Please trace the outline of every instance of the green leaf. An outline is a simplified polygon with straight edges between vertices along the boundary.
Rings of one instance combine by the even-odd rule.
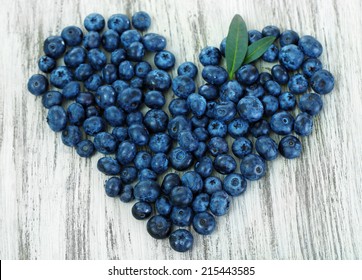
[[[245,59],[244,58],[243,64],[247,64],[256,60],[263,55],[268,48],[272,45],[276,38],[277,37],[271,36],[267,36],[253,43],[248,47]]]
[[[225,56],[226,56],[227,69],[229,74],[229,77],[231,80],[235,72],[241,65],[245,57],[247,51],[248,45],[248,37],[247,28],[245,23],[243,19],[240,15],[236,14],[233,18],[230,25],[226,41],[226,52]]]

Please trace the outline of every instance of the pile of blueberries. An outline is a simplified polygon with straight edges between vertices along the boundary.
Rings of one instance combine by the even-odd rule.
[[[266,162],[277,158],[279,153],[287,159],[299,157],[302,150],[301,142],[292,133],[302,136],[311,134],[313,126],[313,117],[321,111],[323,104],[321,96],[330,92],[334,86],[334,79],[330,72],[322,69],[322,63],[318,58],[323,52],[321,44],[311,36],[299,37],[296,32],[289,30],[282,32],[276,26],[267,26],[260,32],[255,30],[249,31],[249,44],[271,34],[279,39],[263,54],[262,59],[267,62],[280,62],[271,68],[271,73],[261,72],[252,64],[244,65],[238,69],[233,80],[228,80],[228,72],[220,65],[225,54],[226,38],[222,41],[220,48],[210,47],[203,48],[198,58],[203,66],[202,76],[206,83],[197,89],[194,81],[199,71],[193,62],[183,62],[177,69],[177,77],[172,79],[168,72],[175,64],[175,55],[165,50],[166,40],[163,36],[153,33],[143,33],[150,27],[151,19],[146,12],[136,12],[130,20],[125,14],[113,14],[107,21],[108,30],[103,32],[106,22],[102,15],[94,13],[84,19],[85,34],[79,27],[70,26],[63,29],[60,36],[51,36],[44,41],[44,55],[38,60],[39,69],[48,75],[36,74],[28,80],[28,89],[34,96],[42,96],[42,103],[48,110],[47,121],[52,131],[61,132],[62,143],[75,148],[80,157],[90,157],[97,151],[105,155],[97,163],[98,170],[112,177],[105,182],[105,193],[111,197],[119,197],[122,202],[138,201],[132,207],[132,215],[139,220],[148,219],[147,230],[152,237],[159,239],[168,237],[172,248],[180,252],[188,251],[193,245],[193,237],[190,231],[182,228],[192,226],[195,232],[204,235],[212,234],[216,226],[215,216],[225,215],[229,209],[231,197],[238,196],[245,192],[248,180],[258,180],[265,175],[267,168]],[[162,109],[166,103],[165,93],[171,88],[176,97],[168,104],[168,112]],[[159,177],[170,168],[182,173],[168,173],[159,185]],[[145,60],[146,53],[154,53],[153,66]],[[283,137],[278,144],[269,136],[272,132]],[[300,111],[294,119],[292,112],[297,105]],[[240,159],[240,173],[236,173],[237,165],[235,158]],[[307,93],[310,86],[315,93]],[[173,225],[180,228],[172,232]],[[228,141],[232,143],[230,154]]]

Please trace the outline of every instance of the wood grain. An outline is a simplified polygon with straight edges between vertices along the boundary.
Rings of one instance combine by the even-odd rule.
[[[362,118],[361,69],[362,46],[360,36],[362,32],[361,1],[288,1],[192,0],[174,1],[158,0],[144,1],[126,0],[122,1],[18,0],[1,0],[0,33],[2,39],[0,71],[0,259],[362,259],[362,253],[362,137],[361,122]],[[324,111],[316,118],[314,132],[310,137],[302,139],[304,149],[302,158],[293,161],[280,158],[269,165],[267,176],[258,182],[251,182],[245,195],[233,200],[230,214],[218,219],[217,231],[209,237],[195,236],[194,250],[184,255],[170,250],[168,241],[154,241],[145,230],[145,222],[135,221],[130,213],[131,206],[105,196],[103,186],[106,177],[96,170],[98,155],[89,160],[79,158],[75,152],[61,143],[60,135],[52,132],[45,123],[46,111],[42,106],[40,98],[36,98],[27,93],[26,84],[28,77],[37,71],[37,60],[42,53],[42,41],[51,34],[59,34],[62,28],[70,24],[80,25],[87,14],[95,11],[108,16],[121,12],[129,15],[138,10],[147,10],[153,19],[151,31],[162,33],[168,40],[168,49],[176,54],[178,64],[188,59],[198,63],[198,53],[205,45],[217,45],[226,36],[229,22],[235,13],[242,14],[250,29],[261,29],[269,23],[318,37],[325,49],[322,59],[324,66],[336,76],[336,87],[333,93],[324,97]]]

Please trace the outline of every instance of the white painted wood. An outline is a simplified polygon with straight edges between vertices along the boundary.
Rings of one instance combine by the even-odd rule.
[[[360,122],[362,118],[361,71],[362,46],[360,36],[362,32],[361,1],[286,1],[194,0],[172,1],[161,0],[141,1],[109,1],[89,0],[85,1],[53,0],[34,1],[22,0],[2,0],[0,15],[1,60],[0,77],[0,259],[362,259],[362,155],[361,151],[362,135]],[[323,64],[336,76],[336,87],[332,94],[324,97],[325,105],[322,114],[316,118],[314,133],[303,141],[304,150],[302,158],[295,160],[278,159],[270,164],[267,176],[258,182],[250,183],[245,195],[233,200],[230,214],[218,219],[217,231],[209,237],[195,236],[195,246],[191,252],[184,254],[176,253],[169,248],[168,241],[155,241],[146,233],[145,222],[135,221],[130,213],[131,206],[106,197],[102,187],[106,177],[96,170],[98,155],[90,160],[79,159],[75,151],[61,144],[60,135],[52,132],[45,122],[46,110],[42,108],[41,100],[27,93],[26,84],[28,77],[37,71],[36,61],[42,52],[42,42],[47,36],[60,33],[62,28],[71,24],[80,25],[84,17],[91,12],[99,12],[107,16],[118,12],[130,15],[137,10],[147,10],[153,19],[151,31],[162,33],[168,40],[168,49],[176,54],[178,64],[186,60],[198,62],[198,53],[204,45],[218,45],[226,34],[229,22],[235,13],[241,14],[250,28],[260,29],[268,23],[316,36],[324,45]]]

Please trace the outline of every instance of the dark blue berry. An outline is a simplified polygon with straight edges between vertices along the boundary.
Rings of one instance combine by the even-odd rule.
[[[206,154],[207,150],[208,149],[206,144],[204,143],[206,142],[199,142],[198,148],[194,151],[192,152],[193,154],[196,159],[200,159],[202,157]]]
[[[268,94],[278,97],[281,93],[282,90],[280,85],[276,82],[272,80],[268,80],[264,85],[264,87]]]
[[[132,185],[125,185],[121,191],[119,197],[120,195],[120,200],[125,203],[132,201],[134,198],[133,189]]]
[[[271,138],[268,136],[262,136],[258,137],[255,143],[255,148],[258,153],[263,159],[268,160],[273,160],[277,158],[278,154],[278,146],[276,142]]]
[[[206,178],[204,182],[204,189],[207,194],[211,195],[216,192],[222,190],[223,186],[222,187],[222,182],[219,178],[211,176],[207,178]]]
[[[278,96],[279,103],[279,107],[280,109],[285,111],[289,111],[294,109],[296,104],[296,100],[295,95],[289,92],[285,92]]]
[[[208,131],[211,137],[216,137],[216,136],[224,138],[226,136],[227,132],[227,125],[224,123],[220,121],[216,120],[211,120],[213,121],[209,122],[208,129]]]
[[[236,163],[235,159],[231,156],[227,154],[219,154],[214,160],[213,165],[216,171],[222,174],[229,174],[233,172],[236,168]]]
[[[261,100],[264,108],[264,115],[267,116],[272,116],[278,110],[279,106],[279,102],[277,97],[270,95],[264,95]]]
[[[93,94],[90,92],[81,92],[77,95],[76,100],[76,102],[86,107],[93,105],[95,103],[95,99]]]
[[[197,172],[193,171],[189,171],[185,173],[184,173],[181,178],[182,185],[186,187],[192,191],[192,193],[198,193],[202,190],[203,186],[203,181],[201,177]]]
[[[192,234],[188,231],[184,229],[179,229],[173,232],[172,232],[169,238],[170,245],[175,251],[180,252],[185,252],[191,249],[193,245],[193,238]]]
[[[167,128],[169,123],[169,119],[167,114],[162,110],[158,109],[152,109],[147,112],[144,118],[144,125],[146,126],[150,133],[155,133],[162,132],[166,131]]]
[[[119,174],[121,170],[121,166],[119,164],[116,159],[109,157],[103,157],[98,160],[97,167],[99,171],[107,175],[117,175]]]
[[[172,225],[170,220],[160,215],[156,215],[154,216],[148,220],[147,225],[147,230],[148,232],[153,238],[158,239],[163,239],[169,236],[171,232],[171,229]]]
[[[191,130],[191,122],[183,116],[180,115],[173,118],[169,121],[167,129],[168,129],[168,133],[172,139],[177,140],[180,132],[186,130]]]
[[[102,70],[102,75],[103,81],[107,84],[111,84],[117,80],[118,76],[118,71],[117,67],[113,64],[107,64]]]
[[[305,93],[308,89],[308,80],[301,74],[296,74],[292,76],[291,75],[290,81],[289,79],[288,86],[289,88],[291,93],[296,94],[300,94]]]
[[[121,62],[125,61],[126,59],[126,50],[122,49],[124,48],[120,48],[115,50],[111,53],[111,63],[117,66],[119,66]]]
[[[195,151],[198,147],[198,145],[199,143],[197,138],[192,131],[188,130],[183,130],[185,131],[181,131],[178,136],[178,142],[181,148],[182,148],[186,151],[190,152]]]
[[[151,23],[151,19],[147,12],[141,11],[140,11],[133,14],[132,19],[132,26],[136,29],[143,31],[147,30],[150,27]]]
[[[138,175],[138,180],[141,181],[153,180],[153,181],[157,180],[157,175],[153,170],[146,168],[140,171]]]
[[[91,31],[84,35],[83,41],[83,45],[86,49],[90,50],[91,49],[99,48],[101,45],[101,36],[98,32],[94,31]]]
[[[210,136],[208,132],[205,128],[201,127],[199,127],[195,129],[194,128],[193,132],[198,140],[200,141],[204,141],[208,140]]]
[[[79,45],[82,41],[83,37],[83,33],[81,29],[79,27],[73,26],[68,26],[63,29],[61,33],[61,37],[62,37],[67,46],[75,46]]]
[[[278,47],[274,44],[271,44],[267,50],[266,50],[262,56],[262,59],[267,62],[275,62],[278,58],[279,51]]]
[[[64,56],[64,62],[67,67],[72,68],[76,68],[80,65],[86,62],[87,54],[85,49],[81,47],[73,47],[69,49],[68,50]]]
[[[206,128],[208,124],[209,120],[210,119],[206,116],[203,116],[199,118],[198,118],[194,116],[191,119],[192,126],[195,128],[202,127],[202,128]]]
[[[167,153],[170,149],[172,145],[172,140],[168,134],[164,133],[156,133],[150,137],[149,146],[150,150],[155,153]]]
[[[244,94],[244,87],[241,86],[238,81],[234,80],[230,80],[223,84],[220,89],[220,100],[223,101],[231,101],[235,103],[237,103],[241,98]]]
[[[150,138],[149,135],[148,131],[144,125],[136,123],[131,125],[128,128],[128,133],[130,140],[138,146],[144,146],[148,144]]]
[[[112,133],[116,138],[119,142],[122,142],[128,138],[128,128],[126,127],[115,127],[112,131]]]
[[[217,191],[212,194],[211,196],[210,203],[209,207],[211,212],[216,216],[221,216],[226,214],[229,210],[230,204],[230,200],[229,196],[226,192],[221,190],[222,191]]]
[[[328,71],[326,70],[319,70],[313,74],[310,80],[310,83],[313,90],[317,93],[321,94],[325,94],[329,93],[333,90],[334,86],[334,78],[332,74]]]
[[[279,150],[283,157],[288,158],[286,159],[291,159],[299,157],[302,151],[302,147],[301,143],[298,138],[295,137],[291,135],[289,135],[284,137],[283,137],[279,143]]]
[[[151,65],[147,62],[146,61],[142,61],[137,63],[134,68],[135,74],[138,77],[144,79],[147,75],[152,69]]]
[[[304,76],[308,77],[306,78],[311,78],[316,71],[322,70],[323,67],[321,62],[319,59],[315,58],[309,58],[305,60],[302,65],[302,69]]]
[[[209,84],[205,84],[201,86],[200,85],[198,92],[201,96],[202,96],[208,101],[217,99],[219,96],[219,92],[217,87],[213,85]]]
[[[94,72],[94,71],[90,64],[84,63],[82,63],[75,69],[74,74],[75,79],[79,81],[84,81],[88,79]]]
[[[245,88],[246,94],[244,95],[249,96],[253,96],[259,98],[260,98],[264,95],[265,91],[262,85],[257,83],[250,85]]]
[[[126,50],[128,59],[131,61],[138,62],[142,61],[142,60],[145,55],[145,50],[144,45],[140,42],[133,42]]]
[[[110,197],[114,197],[118,196],[121,191],[122,187],[121,180],[117,177],[112,177],[106,181],[105,188],[106,195]]]
[[[207,235],[211,234],[214,230],[216,226],[216,222],[214,217],[209,213],[207,212],[202,212],[196,214],[193,219],[193,227],[196,232],[202,235]]]
[[[250,130],[251,134],[256,138],[260,136],[267,135],[269,135],[271,129],[268,121],[263,119],[253,124]]]
[[[210,198],[208,194],[206,193],[199,193],[194,199],[192,203],[192,207],[193,211],[197,213],[207,211],[207,210],[209,206]]]
[[[253,84],[258,80],[259,76],[259,72],[257,68],[253,65],[249,64],[245,65],[244,65],[237,70],[236,75],[235,75],[238,82],[244,85],[249,85]]]
[[[225,38],[221,41],[220,46],[219,48],[222,55],[223,56],[225,57],[226,47],[226,38]]]
[[[182,98],[178,98],[174,99],[170,102],[168,107],[170,112],[172,116],[182,115],[186,116],[189,112],[189,107],[186,100]],[[206,106],[206,101],[205,103],[205,108]]]
[[[299,48],[302,50],[305,55],[312,58],[316,58],[320,56],[322,54],[323,50],[323,48],[319,41],[314,38],[314,37],[307,35],[305,36],[303,36],[299,39],[298,44]]]
[[[130,61],[126,60],[122,62],[119,65],[118,72],[119,70],[119,77],[124,80],[131,80],[134,76],[134,69],[133,65]]]
[[[294,120],[293,116],[289,113],[284,111],[279,111],[281,112],[276,113],[271,117],[270,122],[270,126],[273,132],[274,132],[280,135],[286,135],[291,133],[293,129],[294,121]]]
[[[235,156],[239,158],[242,158],[251,153],[252,151],[253,146],[251,141],[247,138],[243,137],[240,137],[233,142],[232,147],[232,151]]]
[[[95,148],[93,142],[89,140],[81,140],[76,146],[76,150],[77,154],[81,157],[87,158],[91,157],[94,153],[95,152]]]
[[[271,71],[274,81],[282,85],[287,84],[289,80],[289,76],[287,71],[285,67],[281,65],[277,64],[272,67]]]
[[[62,95],[59,91],[47,91],[42,97],[42,103],[44,107],[48,109],[53,106],[56,105],[61,105],[63,96]]]
[[[181,207],[185,207],[191,204],[191,203],[193,199],[193,195],[191,189],[185,186],[177,186],[173,188],[172,189],[169,196],[171,201],[172,205]]]
[[[295,120],[294,125],[294,129],[295,133],[301,136],[307,136],[311,134],[312,133],[313,125],[313,117],[310,115],[304,112],[298,114]]]
[[[186,76],[178,76],[172,80],[172,89],[175,95],[181,98],[182,98],[186,99],[190,94],[195,92],[196,88],[195,83],[190,77]]]
[[[103,83],[102,77],[98,74],[94,74],[90,76],[84,83],[85,88],[91,91],[96,91]]]
[[[97,134],[96,134],[94,138],[94,144],[97,151],[106,155],[114,153],[116,151],[118,142],[115,136],[107,132],[101,132]]]
[[[228,132],[230,136],[234,138],[238,138],[242,136],[246,135],[249,129],[249,123],[246,121],[240,118],[237,118],[233,120],[228,124]]]
[[[277,26],[269,25],[270,26],[266,26],[262,29],[262,33],[263,37],[269,36],[273,36],[277,38],[278,38],[280,34],[280,30]]]
[[[153,52],[157,52],[161,51],[166,48],[167,43],[166,38],[158,34],[152,33],[147,33],[142,39],[142,41],[147,51]]]
[[[299,36],[295,31],[291,30],[287,30],[283,32],[282,32],[280,36],[279,40],[281,47],[292,44],[297,45],[299,40]]]
[[[49,126],[54,132],[58,132],[64,130],[66,126],[67,122],[67,116],[65,110],[60,106],[55,105],[50,108],[47,115],[47,122]]]
[[[38,66],[41,71],[45,73],[49,73],[56,67],[56,63],[55,59],[52,58],[48,56],[45,55],[41,57],[38,62]]]
[[[140,170],[144,169],[152,167],[151,166],[151,162],[152,158],[151,154],[145,151],[139,151],[135,157],[134,160],[134,164],[137,169]]]
[[[128,140],[126,140],[119,144],[117,152],[116,157],[119,163],[123,165],[126,165],[132,162],[135,157],[137,152],[136,145],[132,142]]]
[[[152,90],[157,90],[162,92],[166,91],[170,88],[171,84],[171,79],[170,75],[166,72],[162,70],[153,70],[148,73],[145,79],[145,82],[148,88]]]
[[[78,126],[76,126],[70,125],[72,126],[67,126],[62,132],[62,136],[61,136],[63,144],[67,145],[65,146],[73,147],[77,145],[82,139],[82,133]]]
[[[82,125],[82,124],[85,119],[85,111],[82,105],[81,105],[77,103],[74,103],[70,104],[67,110],[67,114],[68,120],[70,124],[79,126]]]
[[[106,125],[104,120],[103,119],[103,118],[97,116],[93,116],[93,117],[88,118],[84,121],[83,126],[84,131],[87,135],[94,136],[100,132],[105,130]]]
[[[267,72],[261,72],[259,76],[259,82],[263,87],[265,83],[270,80],[273,80],[273,78],[271,74]]]
[[[106,64],[107,62],[107,58],[104,52],[101,50],[97,48],[95,48],[88,51],[88,60],[93,69],[97,71],[101,70]]]
[[[198,70],[195,64],[191,62],[184,62],[179,66],[177,70],[177,74],[180,76],[182,75],[187,76],[192,79],[193,79],[197,76]]]
[[[222,56],[220,51],[219,49],[215,47],[208,46],[201,50],[199,57],[200,62],[203,66],[214,65],[218,65],[220,62]]]
[[[54,59],[57,59],[61,57],[64,53],[66,49],[66,46],[64,41],[61,36],[49,36],[44,42],[43,50],[46,55]]]
[[[194,116],[199,117],[200,117],[205,113],[207,104],[206,101],[206,99],[202,96],[196,93],[191,93],[187,98],[187,104]]]
[[[172,209],[170,216],[170,217],[172,224],[177,226],[182,227],[190,226],[192,222],[193,214],[193,209],[192,211],[191,207],[182,207],[174,206]]]
[[[188,169],[191,165],[193,161],[193,157],[191,153],[186,151],[179,147],[178,147],[171,150],[169,158],[171,165],[175,170],[182,171]]]
[[[84,27],[85,27],[87,31],[100,31],[104,28],[105,24],[105,20],[103,16],[97,13],[92,13],[88,15],[87,15],[85,19],[84,20]]]
[[[130,21],[128,17],[126,15],[122,14],[114,14],[108,19],[107,24],[108,28],[111,29],[115,30],[117,33],[121,35],[123,32],[129,29],[130,29]]]
[[[142,36],[138,31],[134,30],[127,30],[121,34],[120,39],[122,45],[124,49],[127,49],[132,43],[137,42],[141,42]]]
[[[143,124],[143,113],[139,111],[137,111],[129,113],[126,119],[127,125],[130,126],[134,124]]]
[[[66,85],[67,84],[73,80],[73,75],[71,71],[65,66],[59,66],[52,71],[50,75],[50,83],[54,86],[58,88],[63,89]]]
[[[215,137],[211,138],[207,145],[208,147],[209,152],[214,156],[216,156],[220,154],[224,154],[228,152],[228,145],[225,139],[224,139],[220,137]]]
[[[166,101],[166,100],[162,93],[158,91],[150,91],[146,93],[145,96],[144,102],[146,106],[152,109],[160,109],[165,105]]]
[[[155,205],[156,210],[158,213],[159,214],[166,217],[170,215],[172,208],[172,206],[167,196],[161,196],[156,200]]]
[[[219,86],[223,84],[227,81],[228,77],[228,74],[226,70],[222,67],[218,66],[209,65],[205,67],[204,67],[202,72],[202,76],[205,81],[210,84],[214,85]]]
[[[298,69],[299,69],[302,64],[304,59],[304,55],[303,53],[298,46],[292,44],[284,46],[280,49],[279,56],[279,60],[282,65],[288,70],[294,71]]]
[[[125,111],[129,113],[129,112],[133,112],[137,110],[141,104],[143,95],[140,89],[132,88],[127,88],[121,92],[123,93],[118,95],[117,100],[117,104]]]
[[[224,179],[223,190],[232,197],[242,195],[240,194],[244,193],[247,187],[247,182],[245,178],[239,174],[235,173],[234,173],[227,175]]]
[[[158,197],[160,193],[160,187],[156,181],[150,180],[146,180],[138,182],[134,188],[134,194],[135,198],[141,201],[148,202],[155,202]]]
[[[125,116],[123,110],[115,106],[110,106],[105,109],[103,116],[110,126],[115,127],[120,126],[124,124]]]
[[[323,102],[320,95],[319,95],[315,93],[309,93],[302,95],[302,97],[301,97],[298,105],[300,110],[303,112],[305,112],[312,116],[319,114],[323,107]]]
[[[257,30],[249,30],[248,33],[248,38],[249,44],[251,44],[261,39],[263,36],[261,32]]]
[[[245,156],[240,163],[240,169],[241,175],[242,175],[247,179],[252,181],[257,180],[258,180],[264,176],[265,176],[267,167],[265,160],[259,156],[255,154],[250,154],[246,156]]]
[[[199,159],[199,160],[195,165],[195,170],[198,174],[204,178],[210,177],[213,171],[213,163],[211,158],[206,156]]]
[[[170,194],[170,193],[174,187],[179,186],[181,185],[181,181],[179,176],[175,173],[169,173],[164,177],[161,188],[163,193],[167,195]]]
[[[145,202],[138,202],[134,204],[131,211],[134,218],[138,220],[142,220],[146,219],[151,216],[152,212],[152,207],[149,203]]]
[[[156,153],[152,158],[151,165],[151,169],[158,174],[161,174],[167,171],[169,164],[168,156],[166,154],[162,153]]]
[[[259,99],[255,97],[251,96],[246,96],[241,99],[237,105],[237,109],[240,116],[240,117],[249,122],[255,122],[261,119],[263,115],[264,111],[263,105]]]
[[[157,68],[164,70],[168,70],[172,68],[175,64],[175,57],[171,52],[163,50],[164,51],[157,52],[155,56],[154,57],[154,62]]]

